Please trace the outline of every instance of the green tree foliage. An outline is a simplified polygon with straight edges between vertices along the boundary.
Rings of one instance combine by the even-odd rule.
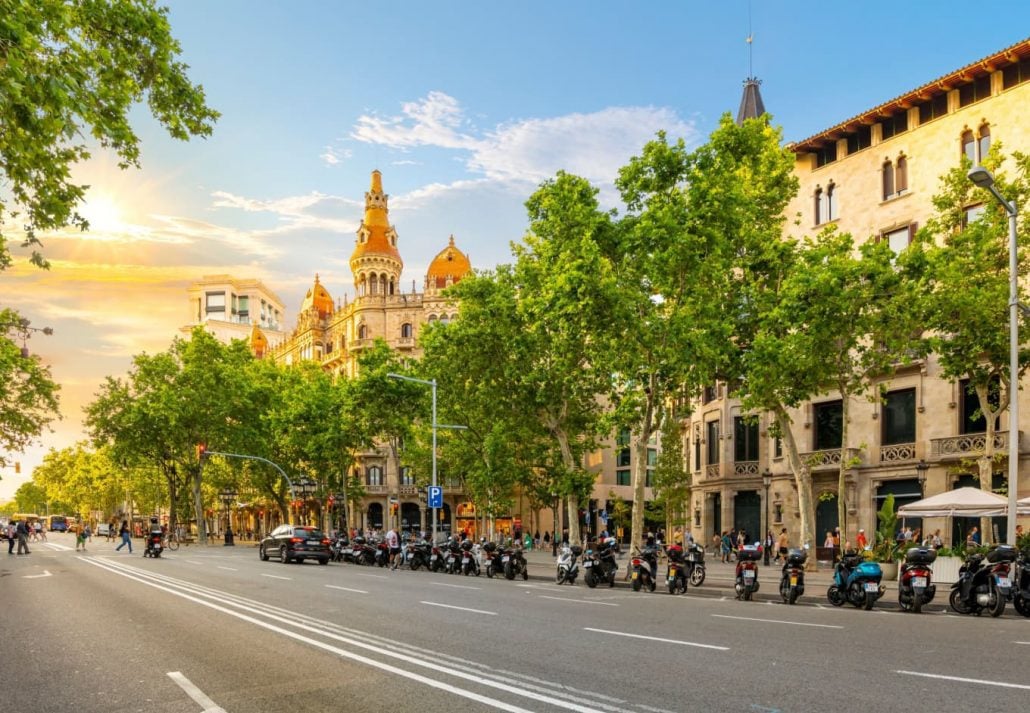
[[[13,219],[24,226],[23,247],[32,248],[31,262],[46,266],[37,233],[71,224],[87,230],[87,221],[74,210],[89,187],[71,182],[71,166],[91,156],[84,137],[117,153],[122,168],[139,165],[139,139],[129,123],[129,113],[134,104],[146,100],[151,114],[177,139],[209,135],[218,114],[206,106],[203,89],[186,78],[186,66],[179,60],[180,46],[171,34],[166,8],[157,8],[152,0],[31,0],[0,0],[0,145],[0,177],[11,200],[0,198],[0,225]],[[6,236],[0,232],[0,271],[12,263]]]
[[[47,494],[45,490],[35,483],[31,481],[27,481],[19,486],[14,495],[14,501],[17,508],[16,512],[42,514],[46,512]]]
[[[0,311],[0,469],[10,465],[9,454],[20,452],[42,433],[58,414],[58,385],[52,380],[49,368],[43,365],[39,357],[31,354],[25,354],[18,342],[24,342],[30,335],[28,329],[29,323],[12,310],[4,309]]]
[[[654,472],[653,488],[655,495],[655,501],[662,505],[667,515],[667,523],[668,531],[671,537],[673,527],[681,528],[690,526],[690,510],[691,480],[690,473],[686,470],[683,446],[683,432],[681,422],[670,408],[662,420],[660,443],[661,449]]]

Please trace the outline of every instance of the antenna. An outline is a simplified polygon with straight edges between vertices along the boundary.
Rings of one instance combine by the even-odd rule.
[[[752,19],[752,1],[748,0],[748,35],[746,39],[748,47],[748,78],[750,79],[754,76],[753,69],[753,42]]]

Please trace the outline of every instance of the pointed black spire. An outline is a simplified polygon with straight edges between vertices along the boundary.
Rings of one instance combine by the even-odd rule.
[[[753,77],[749,77],[744,83],[744,90],[737,116],[736,121],[738,125],[742,124],[745,120],[759,117],[765,113],[765,109],[759,88],[761,81]]]

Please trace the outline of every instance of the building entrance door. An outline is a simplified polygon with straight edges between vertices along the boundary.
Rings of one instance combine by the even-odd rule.
[[[761,499],[758,491],[741,491],[736,494],[734,501],[734,526],[738,532],[742,528],[746,535],[745,544],[754,544],[762,539],[761,526]]]

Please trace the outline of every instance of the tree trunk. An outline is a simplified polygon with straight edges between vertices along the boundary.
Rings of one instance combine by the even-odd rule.
[[[578,517],[578,497],[573,491],[567,494],[567,508],[569,523],[569,543],[580,543],[580,535]],[[567,472],[572,473],[577,469],[578,465],[574,460],[567,434],[559,426],[554,432],[559,444],[563,465]]]
[[[191,483],[194,509],[197,520],[198,536],[199,543],[204,545],[208,544],[207,535],[207,524],[204,516],[203,501],[201,488],[202,480],[202,468],[198,466],[192,473]]]
[[[798,451],[797,444],[791,429],[791,421],[788,413],[782,405],[778,405],[774,411],[795,480],[798,492],[800,520],[800,546],[808,545],[813,551],[817,544],[814,540],[815,524],[815,517],[812,487],[812,478],[808,464],[803,462]],[[813,571],[817,569],[817,557],[812,557],[807,560],[806,570]]]
[[[634,547],[639,547],[643,540],[644,533],[643,524],[643,518],[645,506],[645,490],[647,466],[647,450],[653,428],[654,410],[653,389],[648,389],[643,417],[640,426],[640,432],[635,447],[635,466],[633,470],[633,500],[631,520],[631,552]]]
[[[992,410],[989,401],[989,389],[987,385],[977,384],[975,388],[986,423],[985,442],[982,456],[977,459],[979,481],[981,490],[987,492],[993,492],[993,467],[995,452],[994,442],[996,431],[996,421],[1007,405],[1008,401],[1000,401],[997,409]],[[993,541],[992,521],[991,517],[982,517],[980,523],[981,545]],[[1016,437],[1010,428],[1009,438]]]
[[[841,533],[841,543],[842,553],[845,548],[845,541],[849,538],[846,525],[847,521],[846,484],[846,475],[851,465],[847,459],[849,424],[849,411],[850,399],[846,393],[842,392],[842,426],[841,447],[838,480],[837,505],[838,521]]]

